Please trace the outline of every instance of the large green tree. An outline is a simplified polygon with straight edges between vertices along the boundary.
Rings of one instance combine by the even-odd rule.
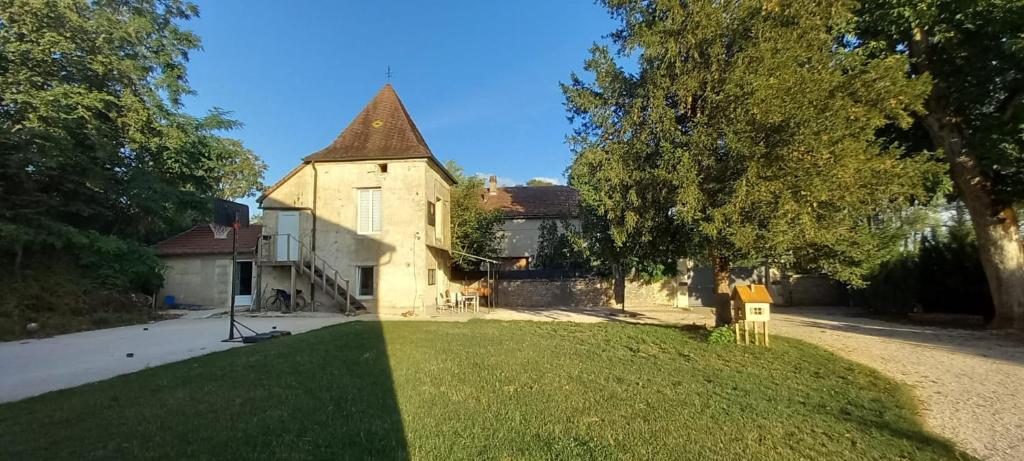
[[[729,322],[728,287],[730,268],[737,261],[766,259],[825,271],[842,280],[858,284],[865,273],[898,239],[888,231],[886,216],[899,210],[921,187],[928,170],[926,161],[905,158],[899,145],[879,143],[875,132],[890,125],[908,126],[929,88],[929,79],[907,77],[908,60],[901,56],[874,57],[846,43],[853,17],[847,4],[829,1],[710,1],[607,0],[603,1],[622,26],[612,34],[619,55],[597,46],[586,68],[595,74],[592,83],[575,77],[566,90],[571,112],[578,120],[577,139],[584,146],[571,168],[573,184],[586,184],[580,198],[609,220],[612,235],[627,250],[664,234],[647,228],[671,219],[689,254],[714,264],[720,323]],[[639,70],[628,74],[616,61],[616,57],[635,62]]]
[[[247,195],[260,188],[264,164],[239,142],[218,135],[239,125],[217,109],[203,117],[194,117],[182,111],[182,97],[192,93],[185,76],[189,53],[199,47],[199,38],[180,25],[198,14],[195,4],[181,0],[0,0],[0,225],[6,249],[14,249],[19,255],[23,247],[44,247],[62,239],[61,234],[93,231],[149,244],[207,215],[211,196],[234,198]]]
[[[969,1],[941,0],[924,2],[911,0],[863,0],[859,9],[856,34],[865,52],[910,57],[909,75],[929,78],[934,82],[925,102],[925,110],[916,116],[917,128],[923,129],[930,143],[929,150],[941,152],[958,195],[968,209],[995,309],[991,326],[1024,328],[1024,259],[1017,213],[1014,207],[1024,201],[1024,2],[1017,0],[991,0]],[[907,138],[914,138],[914,130],[909,130]]]
[[[483,195],[485,191],[484,179],[478,176],[467,176],[463,169],[453,161],[447,161],[445,167],[458,182],[451,190],[451,219],[452,249],[460,252],[453,255],[453,259],[461,268],[469,270],[479,267],[479,261],[465,256],[467,254],[487,258],[495,258],[499,256],[500,248],[500,233],[503,220],[499,210],[486,210],[483,205]]]
[[[594,74],[594,82],[586,82],[574,73],[569,84],[562,85],[571,120],[575,122],[575,130],[568,140],[576,156],[568,169],[569,184],[580,191],[580,244],[595,264],[609,268],[613,278],[613,300],[620,308],[625,309],[624,289],[627,276],[656,261],[671,264],[680,255],[680,240],[671,212],[676,202],[675,187],[670,186],[672,179],[663,166],[663,152],[650,137],[653,131],[637,128],[645,123],[644,94],[648,89],[638,76],[630,75],[619,67],[606,47],[597,46],[591,49],[592,56],[585,64],[585,70]]]

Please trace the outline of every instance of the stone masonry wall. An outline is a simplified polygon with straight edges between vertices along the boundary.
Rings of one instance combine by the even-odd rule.
[[[504,280],[498,279],[497,286],[498,303],[502,306],[528,308],[557,307],[609,307],[613,306],[612,289],[612,281],[596,277],[583,278]],[[674,279],[669,279],[662,283],[647,284],[626,280],[625,300],[627,307],[676,307],[677,291]]]

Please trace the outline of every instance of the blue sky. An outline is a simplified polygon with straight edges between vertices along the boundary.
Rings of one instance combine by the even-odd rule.
[[[188,80],[199,95],[186,99],[186,110],[199,115],[216,106],[229,110],[246,126],[228,136],[239,138],[270,165],[264,182],[274,183],[300,162],[301,158],[329,144],[386,81],[385,70],[391,65],[391,81],[436,156],[443,162],[452,158],[470,173],[498,174],[507,184],[544,176],[564,181],[563,174],[572,157],[564,141],[569,128],[558,83],[567,81],[571,71],[580,71],[592,42],[599,41],[616,26],[603,8],[587,0],[493,2],[489,1],[298,1],[292,2],[215,0],[199,2],[201,17],[185,25],[203,38],[203,50],[191,55]]]

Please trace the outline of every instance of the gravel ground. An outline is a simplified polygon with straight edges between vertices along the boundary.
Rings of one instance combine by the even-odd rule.
[[[923,418],[930,429],[956,442],[962,449],[984,460],[1007,461],[1024,459],[1024,340],[1018,335],[1000,332],[977,331],[913,326],[853,316],[839,312],[801,310],[773,316],[771,328],[777,333],[815,343],[849,359],[871,366],[894,378],[911,386],[922,407]]]

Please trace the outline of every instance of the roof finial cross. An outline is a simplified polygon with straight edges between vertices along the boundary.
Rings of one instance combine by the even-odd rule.
[[[392,73],[390,65],[387,66],[386,74],[385,72],[387,82],[390,83],[393,73]]]

